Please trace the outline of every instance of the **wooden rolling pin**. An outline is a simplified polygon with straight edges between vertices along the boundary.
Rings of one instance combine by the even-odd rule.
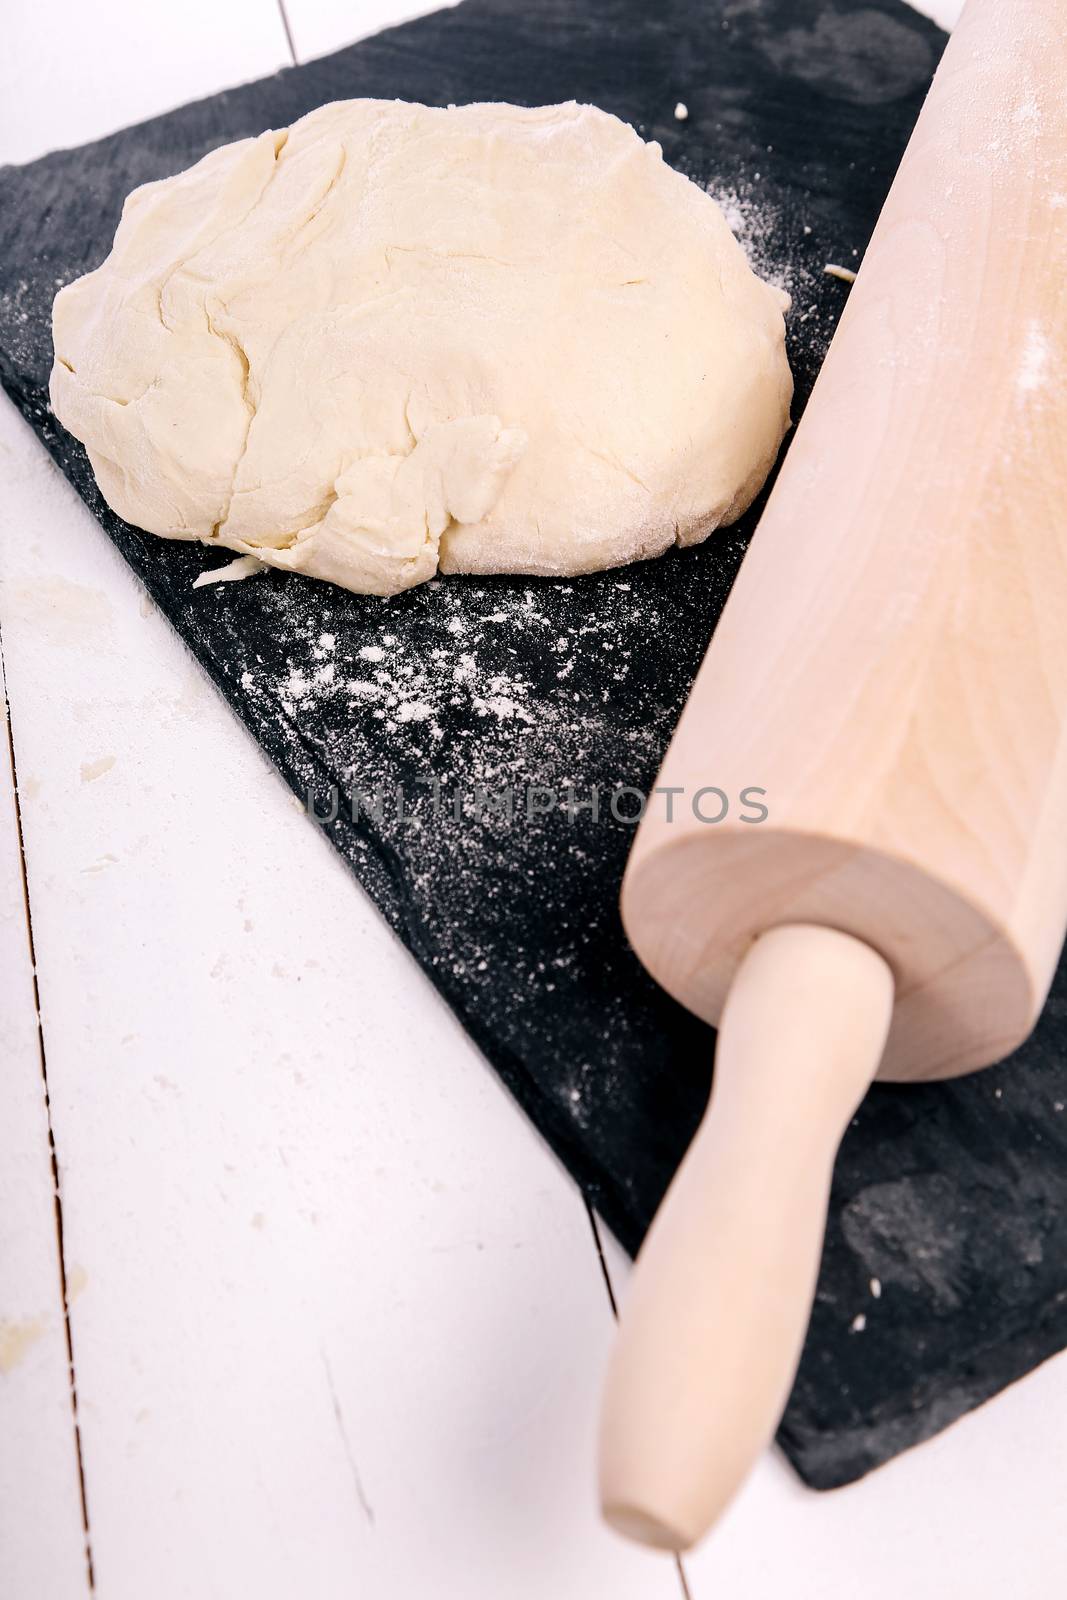
[[[659,784],[684,790],[670,821],[651,809],[635,841],[623,890],[623,920],[638,955],[670,994],[720,1029],[711,1106],[638,1258],[608,1376],[601,1434],[601,1499],[608,1521],[649,1544],[682,1550],[711,1526],[773,1434],[792,1384],[816,1280],[832,1163],[843,1130],[873,1076],[902,1080],[951,1077],[999,1060],[1027,1036],[1044,1002],[1067,922],[1067,25],[1062,0],[970,0],[937,73],[819,379],[668,752]],[[767,821],[702,823],[686,800],[707,784],[733,795],[756,784],[766,790]]]

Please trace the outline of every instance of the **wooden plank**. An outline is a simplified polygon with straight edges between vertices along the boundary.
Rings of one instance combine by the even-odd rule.
[[[94,0],[90,5],[64,0],[45,11],[33,6],[9,7],[4,19],[4,50],[0,60],[0,161],[25,162],[52,149],[79,144],[232,85],[264,76],[292,62],[277,0],[184,0],[180,7],[144,4],[142,0]]]
[[[304,61],[320,56],[395,25],[444,8],[440,0],[360,0],[359,5],[352,5],[350,0],[282,0],[297,60]],[[458,0],[445,0],[445,5],[455,4]]]
[[[353,881],[307,821],[13,413],[3,410],[0,433],[14,463],[0,517],[3,619],[20,771],[55,1132],[64,1176],[66,1247],[86,1286],[71,1310],[96,1578],[109,1597],[311,1592],[324,1598],[366,1590],[482,1596],[676,1595],[674,1571],[600,1530],[591,1471],[597,1376],[612,1330],[581,1199]]]
[[[965,0],[908,0],[914,8],[930,18],[943,28],[950,30],[958,19]]]
[[[54,1182],[5,702],[0,730],[0,971],[4,980],[0,1007],[0,1440],[0,1593],[12,1597],[48,1596],[50,1600],[76,1600],[88,1594],[88,1578],[57,1231]]]

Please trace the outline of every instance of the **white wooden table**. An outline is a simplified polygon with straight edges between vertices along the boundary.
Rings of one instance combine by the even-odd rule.
[[[814,1496],[770,1453],[714,1538],[684,1566],[628,1547],[598,1526],[591,1477],[593,1414],[612,1318],[594,1234],[581,1198],[346,871],[292,799],[12,408],[0,402],[0,621],[18,796],[0,743],[0,1591],[5,1600],[154,1600],[300,1596],[490,1600],[711,1596],[867,1597],[1058,1595],[1067,1561],[1067,1361],[1059,1358],[933,1442],[846,1491]],[[420,0],[286,0],[193,0],[148,6],[143,0],[56,1],[7,16],[0,80],[0,160],[24,161],[348,42],[420,9]],[[626,1267],[608,1238],[606,1265],[621,1292]],[[959,0],[925,0],[945,18]]]

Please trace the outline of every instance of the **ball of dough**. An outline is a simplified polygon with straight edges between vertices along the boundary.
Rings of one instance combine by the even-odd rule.
[[[441,572],[569,575],[610,567],[697,542],[744,511],[767,475],[787,426],[792,384],[784,349],[785,295],[755,277],[715,203],[616,117],[576,103],[531,109],[489,103],[441,109],[397,102],[358,100],[325,105],[284,130],[226,145],[175,177],[148,184],[129,195],[109,258],[56,296],[51,400],[57,418],[84,444],[104,498],[128,522],[160,535],[217,545],[362,592],[391,595]]]

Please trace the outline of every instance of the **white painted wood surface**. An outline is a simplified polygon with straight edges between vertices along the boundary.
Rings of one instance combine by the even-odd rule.
[[[3,22],[4,57],[0,70],[0,162],[26,162],[52,149],[80,144],[239,82],[253,80],[291,63],[282,12],[276,0],[117,0],[62,0],[48,15],[35,5],[5,6]]]
[[[617,1542],[595,1522],[591,1431],[611,1319],[585,1211],[575,1191],[347,873],[312,828],[12,409],[0,404],[0,621],[7,660],[63,1212],[83,1460],[97,1592],[111,1600],[293,1596],[672,1598],[682,1591],[673,1565]],[[929,1445],[845,1492],[812,1496],[770,1455],[712,1542],[687,1563],[691,1594],[923,1600],[944,1593],[1052,1595],[1067,1558],[1062,1503],[1067,1367],[1061,1358]],[[86,1580],[44,1103],[8,779],[0,772],[0,953],[5,958],[0,1086],[0,1319],[42,1319],[43,1330],[0,1381],[0,1594],[7,1600],[83,1600]],[[274,0],[148,6],[128,0],[70,4],[8,18],[0,74],[0,160],[23,160],[273,69],[288,59],[285,32]],[[423,8],[422,0],[287,0],[289,29],[301,55],[319,54]],[[611,1271],[621,1285],[626,1266],[609,1240]]]
[[[354,5],[353,0],[284,0],[285,10],[297,59],[305,61],[327,53],[384,29],[442,8],[441,0],[358,0]],[[454,5],[458,0],[444,0],[444,5]]]
[[[55,1193],[6,712],[0,732],[0,1595],[87,1597],[88,1581],[55,1208]]]
[[[10,407],[0,423],[7,464],[0,524],[2,606],[53,1123],[62,1169],[66,1254],[84,1286],[71,1311],[92,1554],[98,1588],[109,1597],[349,1595],[356,1584],[372,1595],[677,1595],[677,1574],[598,1528],[590,1474],[597,1382],[612,1324],[583,1203],[404,951],[298,808]],[[48,1538],[37,1485],[14,1483],[23,1513]]]

